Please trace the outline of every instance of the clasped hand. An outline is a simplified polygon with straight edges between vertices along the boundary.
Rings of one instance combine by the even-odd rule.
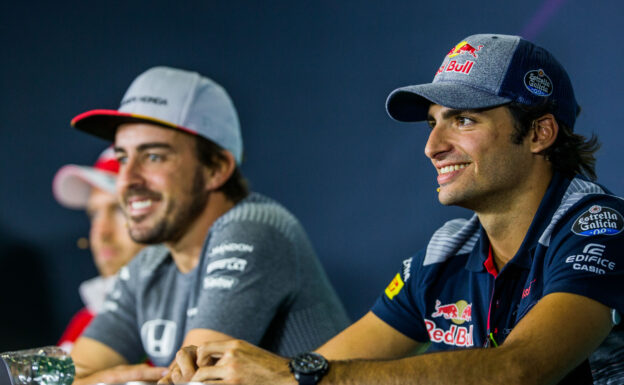
[[[200,346],[186,346],[179,350],[174,361],[170,366],[167,375],[160,380],[157,384],[175,384],[189,382],[202,382],[210,384],[241,384],[252,385],[269,384],[276,385],[280,384],[291,385],[296,384],[295,380],[288,367],[288,359],[281,357],[241,340],[227,340],[207,343]]]

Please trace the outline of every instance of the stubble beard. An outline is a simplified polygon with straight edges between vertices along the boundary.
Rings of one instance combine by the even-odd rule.
[[[457,186],[456,191],[451,190],[448,194],[440,199],[440,203],[446,206],[456,206],[468,209],[477,212],[486,212],[496,210],[507,207],[514,194],[512,193],[518,187],[521,181],[518,177],[518,173],[502,174],[497,172],[496,168],[501,168],[507,170],[514,170],[510,165],[517,161],[513,158],[507,159],[481,170],[482,177],[480,182],[474,179],[465,182],[463,186]],[[482,176],[487,174],[487,179]]]
[[[130,237],[136,242],[146,244],[174,243],[181,239],[193,223],[200,215],[208,203],[210,192],[204,190],[205,180],[201,167],[197,167],[194,174],[191,189],[188,195],[192,200],[181,206],[176,202],[172,200],[169,203],[164,215],[151,228],[143,229],[130,225],[129,230]]]

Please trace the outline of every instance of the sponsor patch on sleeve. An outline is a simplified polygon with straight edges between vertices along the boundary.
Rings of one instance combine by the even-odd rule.
[[[404,285],[404,283],[399,273],[397,273],[393,280],[391,282],[385,290],[385,293],[390,300],[400,292]]]
[[[620,233],[624,227],[624,219],[618,211],[608,207],[597,205],[593,205],[586,211],[581,214],[575,221],[571,229],[573,233],[582,236],[607,235],[615,235]]]
[[[616,262],[610,259],[605,255],[606,247],[605,245],[597,243],[587,243],[584,247],[581,253],[570,255],[565,259],[565,263],[569,265],[573,270],[584,271],[600,275],[612,272],[616,269]]]

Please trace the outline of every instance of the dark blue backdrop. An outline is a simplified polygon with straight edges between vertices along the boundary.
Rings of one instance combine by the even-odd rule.
[[[604,145],[598,155],[599,180],[621,195],[624,189],[619,167],[623,159],[620,109],[624,55],[620,19],[624,6],[618,1],[527,0],[520,2],[480,1],[222,1],[170,2],[156,0],[121,2],[10,2],[0,11],[0,33],[2,39],[0,125],[0,223],[4,236],[37,251],[45,274],[38,278],[24,268],[15,277],[15,293],[1,293],[20,297],[21,308],[2,312],[20,319],[20,309],[39,308],[42,301],[56,310],[37,316],[48,337],[41,343],[53,343],[72,313],[80,307],[76,286],[96,273],[88,253],[76,248],[76,239],[88,233],[85,214],[62,209],[53,199],[50,186],[55,171],[66,163],[90,164],[106,143],[69,128],[71,117],[91,108],[116,108],[125,89],[136,74],[154,65],[169,65],[195,70],[215,79],[227,89],[239,110],[247,158],[243,170],[255,189],[281,201],[301,219],[315,244],[320,257],[353,319],[362,316],[392,277],[401,260],[423,246],[433,230],[446,220],[468,212],[455,208],[445,208],[437,204],[435,172],[422,153],[427,134],[422,125],[399,124],[387,118],[383,105],[388,92],[399,86],[429,81],[448,50],[466,35],[485,32],[521,34],[550,49],[569,70],[583,111],[576,128],[583,134],[597,133]],[[0,255],[2,260],[23,258],[20,251]],[[0,271],[0,277],[8,283],[7,271]]]

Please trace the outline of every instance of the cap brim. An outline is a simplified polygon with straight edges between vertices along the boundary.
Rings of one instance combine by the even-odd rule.
[[[85,209],[93,186],[115,195],[115,186],[116,176],[114,173],[103,171],[90,167],[74,165],[66,165],[57,172],[54,178],[52,187],[54,196],[59,203],[67,208],[78,209]]]
[[[418,85],[413,85],[399,88],[390,93],[386,102],[386,109],[388,114],[397,121],[408,122],[422,121],[427,119],[429,106],[433,103],[449,108],[456,109],[478,109],[498,106],[511,102],[511,99],[498,96],[463,84],[438,82]]]
[[[196,136],[197,133],[187,128],[173,124],[169,122],[142,115],[121,112],[116,110],[109,110],[99,109],[85,112],[74,117],[71,121],[71,126],[88,133],[110,141],[114,141],[117,127],[122,124],[129,123],[148,123],[170,128],[178,129],[187,132]]]

